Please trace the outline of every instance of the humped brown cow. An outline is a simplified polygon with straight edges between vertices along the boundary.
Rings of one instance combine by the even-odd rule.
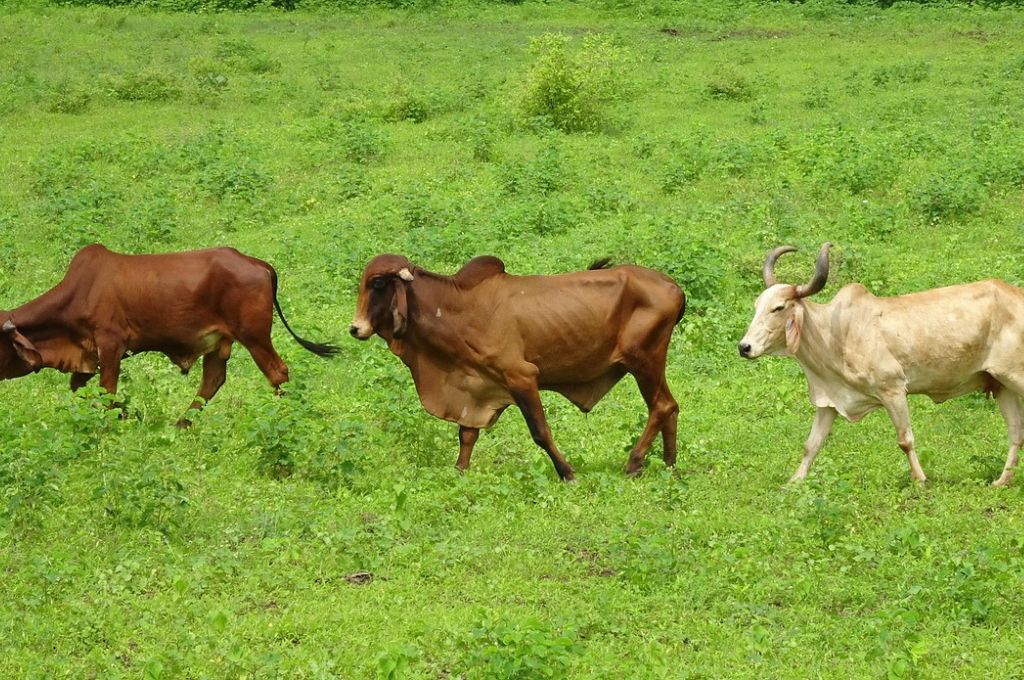
[[[855,422],[877,407],[884,407],[895,425],[899,446],[907,455],[912,479],[923,483],[926,478],[917,458],[907,399],[908,394],[926,394],[936,403],[981,389],[993,395],[1008,426],[1009,450],[1004,469],[993,485],[1002,487],[1011,481],[1024,437],[1024,414],[1019,397],[1024,393],[1024,360],[1021,353],[1024,334],[1024,290],[995,279],[886,298],[875,297],[862,284],[845,285],[828,304],[815,304],[807,298],[823,289],[828,277],[830,243],[825,243],[819,253],[815,272],[808,284],[789,285],[776,282],[773,265],[782,254],[796,250],[786,245],[769,252],[763,270],[765,288],[756,301],[753,321],[739,345],[739,355],[751,359],[767,354],[794,356],[807,378],[810,400],[817,409],[811,432],[804,446],[804,458],[790,481],[803,480],[829,433],[837,414]]]
[[[364,270],[350,334],[363,341],[378,333],[411,371],[421,403],[434,416],[458,423],[460,447],[456,468],[466,470],[480,429],[491,426],[512,402],[521,409],[534,441],[548,453],[560,478],[572,481],[575,473],[553,442],[538,391],[549,390],[560,393],[586,413],[627,373],[633,374],[649,410],[647,424],[628,459],[627,474],[639,474],[652,439],[662,433],[665,464],[675,465],[678,408],[665,379],[666,356],[671,334],[686,307],[684,293],[672,279],[658,272],[635,266],[606,267],[599,261],[589,271],[551,276],[515,276],[507,274],[501,260],[488,256],[474,258],[452,277],[421,270],[403,256],[387,254],[375,257]]]
[[[148,351],[162,352],[186,374],[198,357],[203,356],[203,378],[193,410],[210,400],[226,380],[226,364],[235,340],[244,345],[275,389],[288,380],[288,368],[271,344],[271,329],[274,307],[289,333],[306,349],[320,356],[330,356],[338,350],[333,345],[313,343],[300,337],[288,326],[277,300],[277,274],[269,264],[229,248],[154,255],[123,255],[96,244],[85,247],[74,257],[62,281],[49,292],[11,311],[0,311],[0,379],[17,378],[49,367],[71,374],[71,390],[78,390],[99,371],[102,387],[112,394],[116,392],[121,360],[127,354]],[[190,423],[182,418],[179,427]]]

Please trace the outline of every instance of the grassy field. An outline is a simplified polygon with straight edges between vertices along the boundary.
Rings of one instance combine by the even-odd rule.
[[[121,422],[96,406],[97,390],[69,394],[66,376],[50,371],[1,385],[0,510],[0,677],[576,678],[1021,677],[1024,658],[1024,486],[989,489],[1005,458],[1005,429],[994,403],[975,395],[937,406],[923,398],[910,401],[928,486],[916,488],[885,413],[837,426],[806,483],[786,488],[814,414],[793,360],[741,361],[734,347],[749,321],[766,250],[783,242],[802,248],[779,263],[782,280],[805,281],[821,241],[836,242],[831,279],[820,300],[855,280],[884,295],[991,277],[1024,284],[1024,16],[973,9],[839,9],[813,4],[723,8],[698,4],[672,12],[533,5],[423,13],[163,15],[100,9],[28,9],[0,15],[0,306],[11,308],[53,286],[77,248],[94,240],[131,253],[230,245],[271,262],[281,274],[281,302],[298,332],[344,346],[332,363],[303,352],[278,325],[274,336],[294,379],[277,399],[244,350],[237,348],[225,387],[188,432],[172,428],[198,385],[159,355],[131,358],[120,383],[131,417]],[[646,409],[631,380],[625,380],[588,416],[554,394],[545,398],[554,437],[578,472],[578,484],[561,485],[514,408],[481,439],[469,473],[456,473],[457,428],[422,411],[407,371],[379,340],[360,344],[347,337],[359,274],[373,254],[395,251],[434,271],[452,272],[472,255],[498,254],[512,273],[563,273],[605,256],[665,270],[685,287],[691,304],[670,349],[669,381],[681,406],[679,469],[666,471],[656,451],[641,479],[623,477],[627,451],[642,428]]]

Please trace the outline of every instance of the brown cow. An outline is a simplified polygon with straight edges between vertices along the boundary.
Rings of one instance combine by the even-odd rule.
[[[78,390],[99,370],[102,387],[112,394],[116,392],[121,360],[127,354],[146,351],[161,351],[186,374],[199,356],[203,356],[203,378],[193,410],[212,398],[225,381],[227,361],[234,341],[243,343],[275,389],[288,380],[288,369],[270,342],[274,307],[289,333],[307,350],[324,357],[336,353],[337,347],[306,341],[289,328],[277,300],[277,274],[269,264],[229,248],[154,255],[123,255],[96,244],[85,247],[74,257],[63,280],[49,292],[11,311],[0,311],[3,332],[0,341],[0,379],[16,378],[48,367],[71,373],[71,390]],[[191,423],[182,417],[179,427]]]
[[[509,276],[499,258],[475,257],[453,276],[442,276],[418,268],[403,256],[385,254],[375,257],[364,270],[350,334],[363,341],[378,333],[411,371],[421,403],[433,416],[459,423],[460,450],[456,468],[466,470],[481,428],[490,427],[512,402],[520,407],[535,442],[547,452],[562,480],[573,480],[573,469],[554,445],[539,395],[541,389],[559,392],[586,413],[627,373],[633,374],[649,409],[648,421],[628,460],[627,474],[639,474],[652,439],[661,431],[666,465],[675,465],[677,406],[665,379],[666,354],[672,331],[682,316],[686,298],[676,282],[660,273],[632,265],[603,269],[605,262],[596,263],[589,271],[553,276]]]

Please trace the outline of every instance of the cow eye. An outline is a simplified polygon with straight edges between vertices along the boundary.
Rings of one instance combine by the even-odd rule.
[[[377,278],[371,281],[371,287],[375,290],[380,290],[384,288],[386,284],[385,278]]]
[[[776,307],[771,310],[774,313],[782,311],[785,307],[785,305],[784,304]]]

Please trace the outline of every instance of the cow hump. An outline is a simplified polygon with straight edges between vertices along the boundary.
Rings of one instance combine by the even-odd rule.
[[[479,256],[466,263],[454,276],[459,285],[466,287],[471,287],[490,277],[505,273],[505,265],[499,258],[492,256]]]

